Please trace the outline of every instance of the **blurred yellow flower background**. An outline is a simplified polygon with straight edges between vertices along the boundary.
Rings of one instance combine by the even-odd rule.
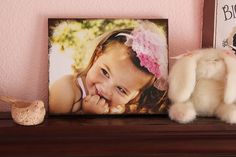
[[[74,62],[73,65],[74,68],[78,69],[84,66],[85,63],[84,58],[85,53],[82,52],[84,48],[88,43],[90,40],[94,39],[105,32],[118,29],[131,28],[135,27],[137,24],[137,20],[121,19],[111,20],[113,19],[99,19],[89,20],[85,19],[87,20],[58,20],[54,25],[49,28],[52,32],[51,36],[49,36],[50,47],[52,47],[56,45],[58,48],[57,52],[61,53],[65,53],[69,50],[72,51],[72,57]]]

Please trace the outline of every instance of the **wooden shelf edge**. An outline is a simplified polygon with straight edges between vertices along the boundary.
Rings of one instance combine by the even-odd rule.
[[[167,116],[133,117],[120,118],[118,117],[105,117],[89,116],[85,117],[81,116],[71,117],[48,117],[43,124],[37,126],[27,127],[17,125],[13,122],[8,113],[8,119],[6,114],[4,119],[0,119],[0,154],[7,155],[14,155],[31,156],[36,154],[40,154],[40,156],[51,156],[60,153],[56,156],[62,156],[66,154],[70,156],[115,156],[119,155],[132,156],[148,156],[153,155],[172,156],[188,154],[187,156],[195,155],[194,153],[202,154],[201,156],[212,154],[219,156],[231,155],[236,153],[236,125],[232,125],[226,124],[214,118],[199,118],[192,123],[184,125],[179,124],[169,120]]]

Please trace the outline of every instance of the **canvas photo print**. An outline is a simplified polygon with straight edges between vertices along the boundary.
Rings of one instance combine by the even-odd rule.
[[[140,114],[158,114],[166,112],[167,104],[167,86],[168,64],[168,19],[48,19],[49,41],[49,110],[50,114],[58,115],[73,114],[89,115]]]
[[[236,13],[236,4],[235,0],[216,0],[215,3],[215,7],[214,22],[215,26],[214,35],[214,47],[224,49],[233,50],[235,53],[236,55],[236,19],[234,14]]]

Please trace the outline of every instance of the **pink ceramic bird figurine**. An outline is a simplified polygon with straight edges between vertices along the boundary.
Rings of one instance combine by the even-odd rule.
[[[43,122],[46,112],[46,110],[43,102],[38,100],[30,102],[30,101],[19,100],[17,99],[5,96],[0,96],[0,100],[1,100],[11,105],[11,114],[14,121],[15,122],[18,124],[27,126],[36,125],[37,125]]]

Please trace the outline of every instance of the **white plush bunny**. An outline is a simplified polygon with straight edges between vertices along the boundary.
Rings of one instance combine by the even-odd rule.
[[[200,49],[192,52],[181,56],[176,62],[173,66],[170,72],[169,77],[169,88],[168,95],[172,103],[169,110],[169,117],[174,120],[180,123],[187,123],[192,121],[198,116],[216,116],[222,120],[228,123],[236,123],[236,58],[233,52],[225,50],[213,49]]]

